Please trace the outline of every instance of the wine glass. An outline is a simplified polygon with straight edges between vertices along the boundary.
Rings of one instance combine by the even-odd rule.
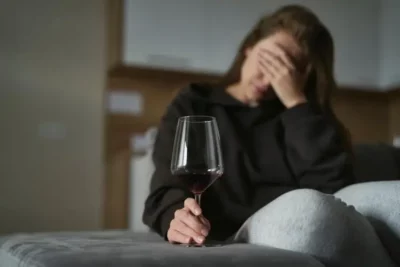
[[[179,118],[176,131],[172,156],[171,167],[172,174],[178,178],[194,195],[195,199],[199,206],[201,205],[201,195],[214,181],[222,175],[224,170],[221,149],[219,131],[215,117],[207,116],[187,116]]]

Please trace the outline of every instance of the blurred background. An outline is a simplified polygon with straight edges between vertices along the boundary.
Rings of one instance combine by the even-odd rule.
[[[149,181],[149,169],[146,163],[151,151],[157,125],[165,109],[178,90],[191,81],[215,81],[228,67],[242,38],[260,16],[285,4],[296,3],[312,8],[333,34],[336,46],[336,77],[341,89],[334,96],[335,111],[351,133],[354,143],[382,143],[400,146],[400,23],[400,0],[353,0],[349,1],[307,0],[300,1],[280,0],[37,0],[4,0],[0,9],[0,123],[0,234],[20,232],[89,230],[127,228],[139,231],[146,228],[141,224],[140,216]]]

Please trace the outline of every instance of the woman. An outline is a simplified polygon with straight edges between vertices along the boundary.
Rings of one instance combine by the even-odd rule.
[[[333,41],[329,32],[312,12],[300,6],[286,6],[260,20],[245,38],[229,71],[218,85],[192,84],[178,95],[169,107],[161,123],[153,157],[155,165],[155,171],[151,185],[151,193],[146,202],[143,220],[153,229],[172,243],[202,243],[206,240],[233,240],[267,245],[312,254],[324,263],[342,266],[393,266],[389,257],[368,221],[356,211],[330,195],[354,182],[351,160],[351,145],[346,133],[333,112],[330,100],[336,86],[333,75]],[[170,174],[170,161],[176,124],[179,117],[188,115],[209,115],[217,118],[221,136],[225,167],[224,175],[213,184],[204,194],[202,208],[198,206],[189,193]],[[361,194],[363,186],[350,188],[350,195]],[[394,187],[385,184],[389,196]],[[347,259],[350,254],[358,262],[351,262]],[[400,234],[400,224],[397,229]]]

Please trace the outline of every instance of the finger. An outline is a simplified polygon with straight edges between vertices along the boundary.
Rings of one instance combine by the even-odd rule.
[[[206,236],[200,235],[193,230],[193,229],[189,227],[181,221],[177,220],[173,220],[171,223],[171,228],[189,237],[194,240],[198,243],[203,243],[205,239],[205,237]]]
[[[200,221],[197,217],[192,214],[189,210],[181,209],[182,210],[178,210],[175,215],[175,218],[181,221],[187,225],[189,227],[193,229],[196,233],[200,235],[204,235],[204,236],[208,234],[208,230],[207,229]]]
[[[275,76],[274,74],[270,69],[268,65],[264,61],[260,59],[259,62],[259,68],[264,75],[269,79],[273,80]]]
[[[199,216],[200,221],[208,228],[209,231],[211,229],[211,225],[209,221],[203,216]]]
[[[174,229],[170,229],[167,234],[168,241],[172,243],[190,244],[191,239],[189,236],[185,235],[178,231]]]
[[[281,72],[280,71],[280,69],[284,66],[277,60],[276,56],[273,56],[270,51],[264,50],[266,51],[260,51],[259,56],[261,59],[261,61],[264,61],[264,64],[269,70],[271,72],[275,75],[276,75]]]
[[[276,49],[275,53],[279,58],[281,61],[287,68],[292,70],[295,69],[295,65],[292,59],[287,52],[283,46],[279,44],[274,44],[274,46]]]
[[[202,212],[201,208],[200,207],[196,201],[192,198],[187,198],[184,203],[184,207],[190,210],[193,214],[197,216],[201,214]]]

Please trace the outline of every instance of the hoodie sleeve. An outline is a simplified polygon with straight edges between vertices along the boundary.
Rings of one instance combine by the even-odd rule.
[[[143,216],[143,222],[159,234],[165,238],[175,211],[183,207],[183,203],[186,198],[191,196],[189,192],[182,187],[172,175],[170,169],[171,158],[175,134],[175,130],[178,119],[184,113],[181,107],[181,101],[179,95],[168,108],[160,123],[156,140],[154,145],[153,160],[155,170],[152,177],[150,188],[150,194],[146,201]]]
[[[308,103],[304,103],[287,110],[283,113],[281,117],[284,129],[284,139],[286,146],[286,151],[287,159],[300,188],[312,188],[327,193],[333,193],[354,181],[354,177],[349,152],[347,152],[343,140],[336,123],[330,117],[325,115],[319,110]]]

